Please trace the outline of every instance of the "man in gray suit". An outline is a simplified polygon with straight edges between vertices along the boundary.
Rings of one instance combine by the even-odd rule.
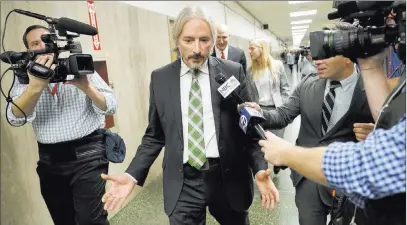
[[[337,56],[326,59],[316,61],[318,73],[306,76],[298,85],[285,104],[273,110],[269,111],[261,110],[259,106],[255,103],[245,103],[248,105],[262,111],[267,120],[263,125],[265,129],[280,129],[285,127],[290,123],[299,115],[301,115],[301,122],[299,134],[295,144],[304,147],[310,147],[325,146],[333,142],[357,141],[354,131],[354,123],[368,123],[373,122],[363,85],[363,81],[358,69],[354,63],[349,59],[342,56]],[[317,184],[292,170],[291,177],[296,190],[295,202],[299,212],[299,221],[301,225],[326,225],[327,215],[331,212],[333,199],[332,195],[333,191],[331,188]],[[340,194],[337,194],[335,200],[336,202]]]
[[[242,132],[238,126],[239,115],[236,111],[237,101],[231,97],[223,98],[218,92],[219,85],[214,78],[221,73],[228,79],[233,76],[242,84],[235,91],[245,100],[251,100],[246,84],[244,71],[241,65],[235,62],[219,60],[209,56],[217,33],[213,23],[201,9],[186,7],[179,15],[174,26],[174,39],[182,58],[152,72],[150,88],[149,123],[136,154],[124,175],[101,175],[105,179],[113,181],[111,188],[104,196],[105,208],[109,210],[114,209],[117,204],[122,205],[136,184],[143,186],[151,166],[164,146],[163,177],[164,207],[171,225],[188,224],[201,225],[205,224],[207,205],[210,212],[220,224],[241,225],[249,224],[247,211],[253,200],[253,174],[266,208],[274,208],[274,204],[279,202],[278,192],[269,176],[271,172],[257,143]]]
[[[246,74],[247,64],[246,57],[244,51],[236,47],[229,45],[229,40],[230,34],[228,26],[224,24],[217,26],[217,31],[216,44],[213,50],[212,56],[215,57],[222,59],[233,61],[239,63],[243,66],[244,71]]]

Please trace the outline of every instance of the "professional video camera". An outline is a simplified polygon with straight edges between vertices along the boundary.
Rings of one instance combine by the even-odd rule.
[[[61,82],[66,81],[68,75],[72,75],[75,77],[79,77],[94,73],[94,68],[92,56],[88,54],[82,54],[82,49],[81,44],[73,39],[79,37],[79,34],[91,35],[95,35],[98,33],[96,28],[81,22],[66,18],[55,19],[38,14],[18,9],[13,9],[8,15],[6,19],[6,24],[9,15],[14,12],[46,21],[49,26],[49,34],[41,35],[41,39],[45,44],[45,49],[43,50],[22,52],[4,51],[4,43],[2,43],[3,49],[4,52],[0,55],[0,59],[6,63],[12,64],[11,68],[21,83],[28,84],[29,80],[27,73],[27,70],[34,76],[44,79],[49,79],[51,83]],[[43,54],[54,53],[54,63],[57,67],[53,70],[42,65],[35,63],[36,56]],[[59,58],[59,54],[68,51],[73,54],[65,58]],[[66,42],[66,46],[60,47],[60,42]],[[5,29],[3,32],[3,41],[4,39]],[[65,36],[65,39],[60,38]]]
[[[300,46],[300,50],[299,50],[301,55],[304,57],[308,56],[310,52],[310,47],[308,47]]]
[[[405,65],[406,33],[406,1],[338,1],[334,2],[338,11],[328,14],[328,19],[332,20],[340,18],[345,22],[350,23],[346,30],[330,30],[310,32],[310,40],[311,54],[314,59],[324,59],[338,55],[342,55],[349,58],[356,63],[356,58],[363,58],[378,54],[384,48],[398,44],[397,50],[399,57]],[[394,20],[394,23],[388,23],[388,19]]]

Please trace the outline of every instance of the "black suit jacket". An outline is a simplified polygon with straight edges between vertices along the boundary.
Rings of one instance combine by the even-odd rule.
[[[152,72],[150,87],[149,123],[136,154],[126,172],[130,174],[138,181],[138,185],[143,185],[151,166],[163,147],[165,147],[163,166],[164,204],[167,215],[171,214],[179,197],[183,184],[183,134],[180,93],[180,77],[181,61],[179,59],[172,63]],[[222,72],[228,78],[233,74],[242,84],[235,90],[246,102],[251,100],[246,84],[244,71],[241,65],[237,63],[209,57],[209,72],[211,91],[211,96],[214,118],[222,171],[223,182],[229,202],[233,209],[239,211],[247,210],[252,203],[253,195],[253,173],[269,168],[257,143],[242,132],[238,124],[239,116],[235,99],[231,97],[225,99],[218,93],[217,89],[220,85],[215,81],[215,76]]]
[[[227,60],[233,61],[239,63],[243,66],[244,72],[245,73],[246,73],[247,65],[246,57],[244,51],[238,48],[228,45],[228,56]],[[213,52],[211,56],[216,57],[216,55],[215,46],[213,49]]]

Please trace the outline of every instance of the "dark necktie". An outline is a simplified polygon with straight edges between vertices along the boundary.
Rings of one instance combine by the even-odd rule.
[[[332,113],[334,107],[334,103],[336,94],[335,93],[335,89],[341,85],[340,82],[336,81],[331,81],[330,84],[329,92],[326,95],[323,103],[322,110],[322,135],[325,135],[328,130],[328,126]]]
[[[221,51],[221,59],[225,59],[224,51]]]

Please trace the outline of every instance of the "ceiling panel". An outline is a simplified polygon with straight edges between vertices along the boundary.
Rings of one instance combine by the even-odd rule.
[[[291,25],[291,21],[303,20],[308,19],[312,19],[312,21],[307,29],[306,33],[302,39],[301,44],[308,45],[309,40],[308,36],[310,31],[321,30],[322,26],[325,24],[334,22],[327,19],[327,14],[336,10],[332,8],[332,1],[314,1],[298,4],[289,4],[288,1],[239,1],[238,3],[264,24],[269,24],[269,30],[286,42],[288,46],[293,46],[292,26],[301,26],[305,24],[297,25]],[[308,16],[290,17],[290,12],[294,12],[312,10],[316,9],[317,13],[314,15]]]

